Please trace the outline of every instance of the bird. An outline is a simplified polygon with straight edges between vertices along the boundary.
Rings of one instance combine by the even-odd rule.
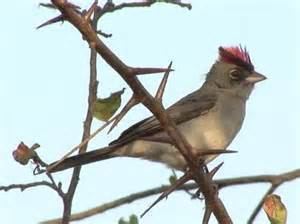
[[[177,128],[190,144],[194,155],[198,154],[206,150],[224,150],[228,147],[239,132],[242,126],[245,117],[246,107],[246,103],[256,83],[265,80],[266,76],[256,72],[246,47],[238,46],[218,47],[218,57],[206,75],[205,81],[200,88],[184,97],[165,110],[170,117],[176,124]],[[168,139],[168,134],[164,131],[159,122],[153,115],[130,127],[121,134],[120,137],[113,141],[106,147],[94,150],[67,158],[59,163],[55,162],[49,165],[57,164],[49,172],[55,172],[82,165],[116,157],[130,157],[143,159],[161,163],[166,165],[170,168],[181,171],[185,171],[188,165],[186,161],[178,150],[171,142],[163,141],[159,141],[159,139]],[[205,165],[218,155],[209,155],[205,157]]]

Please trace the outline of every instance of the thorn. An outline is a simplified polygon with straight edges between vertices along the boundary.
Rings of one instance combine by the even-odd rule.
[[[60,22],[60,21],[63,22],[66,20],[66,17],[62,14],[49,20],[38,26],[36,29],[39,29],[45,26],[55,23]],[[68,2],[66,2],[67,5],[72,8],[78,13],[80,14],[82,12],[78,11],[80,10],[80,7],[72,3]],[[57,8],[54,5],[45,3],[41,3],[38,5],[50,8]]]
[[[112,34],[108,34],[103,32],[100,30],[98,30],[97,33],[98,34],[106,38],[108,38],[112,37]]]
[[[123,108],[120,113],[116,115],[113,119],[114,119],[114,122],[111,126],[108,132],[108,134],[114,129],[121,120],[127,113],[128,111],[136,105],[137,105],[139,101],[136,99],[134,95],[133,94],[131,98]],[[124,92],[124,89],[123,90]]]
[[[172,64],[172,61],[171,61],[168,67],[168,69],[165,73],[162,79],[159,87],[156,93],[155,99],[157,99],[161,104],[162,102],[162,98],[165,90],[166,84],[168,79]]]
[[[95,12],[98,2],[98,0],[95,0],[94,2],[89,9],[85,12],[83,16],[86,21],[90,21],[91,19],[92,14]]]
[[[37,143],[33,144],[30,148],[31,150],[35,150],[41,146]]]
[[[107,1],[104,6],[103,9],[104,11],[108,11],[112,10],[115,6],[115,5],[112,0],[107,0]]]
[[[174,71],[173,69],[163,68],[141,68],[135,67],[137,68],[131,68],[131,73],[134,75],[140,75],[151,74],[158,73],[167,72]]]
[[[37,29],[39,29],[45,26],[53,24],[62,21],[60,22],[64,22],[65,18],[65,16],[61,14],[62,15],[60,15],[49,20],[43,23],[36,28]]]
[[[211,177],[211,180],[218,171],[224,163],[225,162],[222,162],[214,168],[209,172],[209,176]]]
[[[58,8],[54,5],[50,3],[39,3],[40,8],[41,6],[47,8],[53,9],[57,9]]]
[[[163,199],[168,197],[172,192],[184,184],[188,181],[191,180],[192,176],[190,172],[189,171],[186,173],[181,177],[172,185],[165,191],[149,206],[140,216],[141,218],[147,213],[159,202]]]

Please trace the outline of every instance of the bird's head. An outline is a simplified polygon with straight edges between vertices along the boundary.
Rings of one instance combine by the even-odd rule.
[[[250,58],[249,54],[246,49],[239,46],[236,47],[219,47],[219,57],[217,61],[213,66],[208,74],[207,73],[206,81],[212,83],[219,88],[231,90],[238,95],[246,99],[248,98],[256,82],[257,83],[267,78],[260,73],[256,72]]]

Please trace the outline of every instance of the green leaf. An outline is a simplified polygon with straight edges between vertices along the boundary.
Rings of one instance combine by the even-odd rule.
[[[128,224],[128,222],[124,221],[124,219],[122,217],[120,220],[119,218],[118,224]]]
[[[286,224],[287,216],[287,211],[285,206],[282,202],[280,196],[279,196],[275,194],[270,194],[272,195],[268,195],[265,200],[263,206],[263,208],[267,215],[270,221],[270,224]]]
[[[99,120],[107,122],[114,114],[117,111],[121,104],[121,96],[124,92],[125,88],[124,88],[120,91],[119,91],[112,93],[111,94],[109,97],[105,98],[99,98],[93,103],[92,107],[92,111],[93,117],[97,118]]]
[[[177,176],[176,175],[172,175],[169,177],[169,181],[172,186],[177,180]]]
[[[129,224],[138,224],[138,217],[137,216],[133,214],[133,215],[130,216],[129,220]]]
[[[136,224],[140,223],[138,221],[138,217],[134,214],[133,214],[129,217],[129,221],[126,221],[122,218],[119,219],[118,224]]]

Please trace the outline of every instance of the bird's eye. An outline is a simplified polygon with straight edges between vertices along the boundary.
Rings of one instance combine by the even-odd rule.
[[[229,77],[233,80],[241,80],[242,78],[242,72],[240,70],[236,69],[232,69],[229,73]]]

